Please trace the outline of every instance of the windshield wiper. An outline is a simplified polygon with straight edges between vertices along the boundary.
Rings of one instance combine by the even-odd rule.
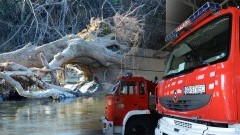
[[[187,68],[179,72],[170,74],[163,77],[163,79],[165,79],[175,77],[179,75],[191,72],[196,68],[194,67],[191,67]]]
[[[178,74],[182,74],[187,72],[187,73],[192,71],[198,68],[205,67],[205,66],[209,66],[211,64],[208,62],[204,62],[202,63],[192,67],[189,67],[177,73]]]
[[[202,67],[211,65],[210,62],[203,62],[201,63],[196,65],[195,68],[201,68]]]
[[[178,73],[174,73],[170,74],[163,76],[163,79],[171,78],[176,76],[177,74]]]
[[[163,77],[163,79],[165,79],[175,77],[179,75],[185,74],[193,71],[198,68],[204,67],[209,65],[211,64],[207,62],[203,62],[205,63],[202,63],[192,67],[189,67],[179,72],[170,74]]]
[[[177,73],[177,75],[183,74],[191,72],[197,68],[195,67],[189,67]]]

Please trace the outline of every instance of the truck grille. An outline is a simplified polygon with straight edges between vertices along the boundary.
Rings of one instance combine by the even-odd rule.
[[[162,106],[168,109],[176,111],[189,111],[198,109],[204,107],[208,103],[210,99],[210,95],[208,94],[204,94],[200,95],[186,95],[180,96],[178,97],[178,101],[176,102],[173,101],[173,97],[167,96],[166,96],[159,98],[159,101]]]

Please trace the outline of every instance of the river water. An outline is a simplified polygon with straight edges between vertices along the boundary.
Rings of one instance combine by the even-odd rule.
[[[104,113],[104,104],[105,100],[103,95],[99,97],[83,97],[70,99],[66,99],[62,101],[56,101],[49,99],[44,99],[38,100],[34,99],[30,99],[18,101],[8,101],[0,102],[0,135],[100,135],[102,134],[100,122],[100,118]]]

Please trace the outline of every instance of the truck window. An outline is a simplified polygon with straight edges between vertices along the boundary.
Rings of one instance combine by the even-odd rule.
[[[139,85],[139,94],[141,95],[145,95],[145,83],[144,82],[140,82]]]
[[[135,94],[136,83],[134,82],[121,82],[120,94],[132,95]]]
[[[129,86],[129,95],[135,94],[135,86]]]
[[[212,64],[226,60],[228,56],[229,52],[230,41],[231,33],[231,16],[229,15],[225,15],[211,22],[200,28],[181,41],[180,43],[175,46],[177,46],[172,52],[166,67],[165,73],[165,77],[169,77],[172,75],[176,75],[179,73],[188,73],[183,71],[189,71],[194,69]]]

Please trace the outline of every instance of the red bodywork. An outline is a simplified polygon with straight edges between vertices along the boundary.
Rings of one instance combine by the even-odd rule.
[[[144,77],[122,77],[117,80],[120,82],[116,86],[114,92],[111,94],[106,95],[105,116],[106,117],[108,121],[113,121],[114,126],[121,126],[124,118],[127,113],[132,110],[145,110],[149,108],[149,95],[150,91],[154,95],[155,91],[156,84],[143,78]],[[128,84],[132,86],[126,87],[128,91],[124,93],[120,93],[123,88],[123,87],[128,85]],[[143,87],[144,93],[141,93],[140,89],[142,89],[139,87]]]
[[[240,64],[239,27],[240,9],[235,8],[221,9],[219,12],[208,17],[196,25],[190,30],[178,38],[174,43],[176,45],[189,35],[204,25],[221,16],[228,14],[232,14],[231,27],[231,41],[230,45],[229,56],[227,60],[219,63],[213,64],[196,69],[192,72],[181,75],[176,77],[172,77],[167,79],[163,79],[157,86],[157,98],[159,99],[165,96],[169,96],[173,98],[175,90],[178,93],[174,96],[180,97],[184,95],[183,88],[186,86],[191,86],[204,84],[206,87],[206,94],[210,94],[210,99],[206,105],[200,108],[194,110],[188,111],[182,111],[172,110],[165,107],[159,102],[157,104],[157,109],[160,113],[173,116],[190,119],[196,118],[200,118],[200,120],[211,122],[222,123],[235,124],[240,122]]]

